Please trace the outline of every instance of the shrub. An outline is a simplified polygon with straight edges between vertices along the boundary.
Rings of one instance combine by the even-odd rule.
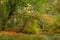
[[[32,20],[27,20],[27,21],[23,30],[24,33],[33,34],[35,34],[39,33],[39,27],[38,29],[39,25],[38,27],[38,21],[35,19],[30,19]]]

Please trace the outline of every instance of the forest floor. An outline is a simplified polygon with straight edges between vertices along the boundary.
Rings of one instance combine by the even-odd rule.
[[[11,32],[2,31],[1,33],[0,31],[0,40],[60,40],[60,35],[54,34],[55,35],[50,34],[46,34],[48,35],[44,34],[39,35],[33,34],[25,34],[21,33]]]

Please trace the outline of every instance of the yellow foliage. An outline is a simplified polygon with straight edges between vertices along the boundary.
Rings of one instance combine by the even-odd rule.
[[[41,20],[47,23],[48,24],[54,24],[54,21],[51,15],[46,14],[42,14],[41,16]]]
[[[5,3],[9,0],[1,0],[1,2],[0,0],[1,4],[7,4]]]
[[[38,34],[39,32],[38,23],[37,25],[37,20],[35,19],[33,19],[33,22],[29,21],[27,21],[27,23],[24,29],[22,30],[27,33],[31,33]]]

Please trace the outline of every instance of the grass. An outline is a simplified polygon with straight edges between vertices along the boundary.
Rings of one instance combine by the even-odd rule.
[[[22,36],[14,35],[16,36],[6,35],[0,35],[0,40],[45,40],[43,38],[31,36],[24,36],[20,35]]]
[[[11,36],[3,35],[5,36],[0,36],[0,40],[41,40],[43,39],[36,37],[38,38],[34,37],[30,37],[26,36],[28,37],[24,36]]]

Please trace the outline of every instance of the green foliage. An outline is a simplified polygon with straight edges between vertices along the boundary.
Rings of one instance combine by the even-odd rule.
[[[44,30],[48,30],[49,31],[49,30],[55,30],[55,29],[57,30],[57,29],[59,30],[60,29],[59,27],[60,27],[60,3],[59,3],[60,1],[59,0],[0,0],[0,29],[2,29],[6,27],[6,28],[11,28],[11,27],[14,28],[14,27],[17,27],[17,28],[19,27],[21,31],[22,30],[23,32],[26,32],[26,33],[38,33],[39,32],[39,26],[40,28],[44,28]],[[37,3],[36,2],[37,2]],[[59,28],[59,29],[58,29]]]
[[[0,3],[0,30],[4,28],[2,27],[6,25],[3,25],[6,19],[7,19],[6,8],[5,2],[1,0]]]

